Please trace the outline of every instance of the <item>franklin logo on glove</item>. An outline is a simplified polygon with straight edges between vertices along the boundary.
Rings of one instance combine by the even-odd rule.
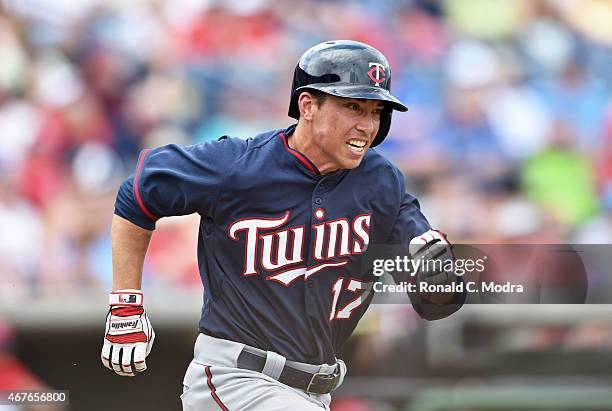
[[[111,324],[111,328],[117,330],[122,330],[128,328],[136,328],[138,324],[138,323],[137,319],[133,321],[128,321],[112,322]]]

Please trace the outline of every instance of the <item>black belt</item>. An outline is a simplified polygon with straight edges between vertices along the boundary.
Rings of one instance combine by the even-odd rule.
[[[340,379],[340,371],[338,365],[335,373],[330,374],[324,373],[311,373],[299,370],[285,365],[278,379],[277,380],[282,383],[305,391],[309,393],[320,394],[329,394],[337,385]],[[237,360],[237,364],[238,368],[261,372],[264,368],[266,361],[266,357],[244,350],[243,349]]]

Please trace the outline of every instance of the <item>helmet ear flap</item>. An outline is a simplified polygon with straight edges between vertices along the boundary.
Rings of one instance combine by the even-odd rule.
[[[300,115],[298,104],[298,99],[300,92],[298,92],[298,88],[302,85],[310,84],[309,81],[312,82],[309,77],[311,77],[299,66],[299,62],[294,71],[290,100],[290,103],[288,113],[289,116],[295,119],[299,119]]]
[[[290,100],[290,103],[288,113],[289,116],[297,120],[299,120],[300,114],[298,103],[298,99],[300,93],[294,92]]]
[[[391,120],[393,109],[390,107],[385,107],[382,111],[380,115],[380,123],[378,132],[376,136],[371,145],[372,148],[380,144],[385,138],[390,130]]]
[[[298,104],[299,95],[304,91],[309,91],[304,87],[313,84],[327,84],[339,82],[341,79],[336,73],[325,73],[319,76],[311,75],[302,69],[298,63],[294,71],[288,114],[291,117],[295,119],[299,119],[300,115]],[[318,89],[313,87],[314,90]]]

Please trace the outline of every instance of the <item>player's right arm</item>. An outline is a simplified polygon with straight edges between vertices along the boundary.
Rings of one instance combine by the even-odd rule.
[[[107,314],[105,333],[101,357],[102,363],[108,368],[123,376],[133,376],[146,370],[146,358],[150,352],[155,338],[155,334],[144,308],[144,296],[141,290],[142,272],[146,252],[153,232],[143,228],[118,215],[113,215],[111,239],[112,249],[113,287],[109,297],[109,310]]]
[[[117,215],[113,215],[111,234],[112,256],[113,278],[113,290],[130,289],[140,289],[141,287],[143,265],[146,253],[153,231],[142,228],[126,219]]]
[[[139,157],[135,173],[122,184],[116,198],[112,230],[113,289],[110,295],[102,355],[103,364],[120,375],[131,376],[146,369],[145,359],[150,352],[155,336],[144,308],[144,295],[141,289],[143,265],[149,243],[157,220],[163,217],[196,213],[213,216],[216,199],[229,167],[243,150],[246,145],[242,140],[225,139],[187,147],[172,145],[143,150]]]

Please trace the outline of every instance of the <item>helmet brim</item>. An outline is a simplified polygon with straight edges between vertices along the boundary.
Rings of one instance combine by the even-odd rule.
[[[322,83],[323,84],[310,84],[299,88],[295,90],[296,94],[300,92],[310,89],[318,90],[325,93],[339,97],[347,98],[373,100],[382,101],[390,104],[391,108],[397,111],[404,112],[409,109],[404,104],[385,89],[380,87],[370,86],[347,85]]]

